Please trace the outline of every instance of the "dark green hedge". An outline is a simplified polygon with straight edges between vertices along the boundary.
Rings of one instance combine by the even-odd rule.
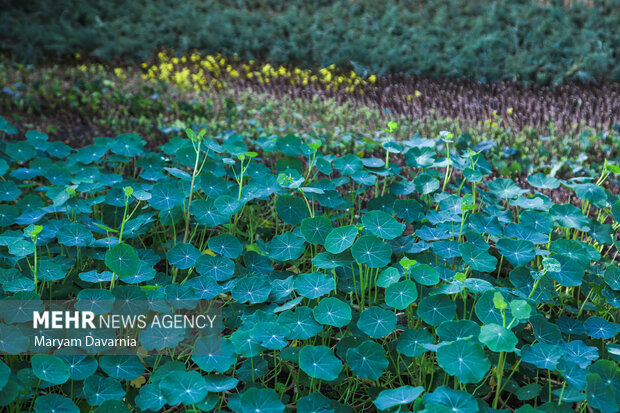
[[[230,55],[314,67],[335,64],[341,67],[381,74],[399,72],[429,76],[469,77],[484,81],[511,78],[546,83],[579,79],[604,78],[620,81],[620,4],[617,0],[596,2],[592,5],[563,6],[563,1],[547,6],[535,1],[447,0],[424,1],[372,0],[338,0],[334,1],[276,0],[182,0],[40,0],[36,1],[8,0],[0,15],[0,37],[4,48],[18,59],[29,61],[79,52],[104,59],[147,59],[157,47],[173,48],[180,53],[193,48]]]

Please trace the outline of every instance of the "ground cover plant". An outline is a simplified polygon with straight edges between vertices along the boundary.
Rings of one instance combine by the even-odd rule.
[[[84,305],[95,296],[119,302],[130,297],[148,300],[205,300],[220,305],[224,319],[221,334],[197,339],[218,349],[208,356],[174,353],[175,343],[162,342],[159,356],[110,356],[86,353],[74,358],[57,354],[28,356],[28,311],[3,312],[0,327],[0,402],[6,411],[218,411],[252,412],[313,411],[437,411],[470,412],[515,409],[522,411],[617,411],[620,400],[619,344],[620,272],[617,265],[620,221],[620,198],[603,186],[620,173],[617,163],[608,160],[592,165],[581,177],[555,178],[551,165],[521,182],[499,176],[490,153],[446,132],[425,138],[394,139],[399,125],[390,122],[379,139],[365,141],[356,152],[338,152],[318,136],[264,134],[251,136],[230,132],[211,135],[199,127],[177,134],[155,151],[146,148],[146,142],[134,134],[95,138],[93,144],[75,149],[34,130],[22,137],[11,123],[2,118],[0,153],[0,254],[2,302],[27,310],[49,299],[76,299]],[[554,202],[547,194],[561,186],[570,193],[570,202]],[[145,338],[140,344],[151,349],[154,343]]]
[[[70,56],[77,52],[106,60],[119,59],[145,60],[158,47],[171,48],[183,54],[195,48],[207,53],[237,54],[245,60],[265,60],[279,65],[289,63],[308,68],[319,68],[334,64],[339,67],[377,74],[402,73],[435,77],[454,77],[490,81],[513,79],[541,84],[554,84],[603,78],[620,81],[618,15],[617,3],[612,0],[577,1],[483,1],[441,0],[430,2],[371,1],[244,1],[232,0],[175,2],[170,0],[140,1],[103,0],[74,2],[67,0],[47,0],[34,3],[14,0],[5,2],[0,20],[0,37],[5,49],[20,61]]]
[[[21,65],[7,60],[0,61],[0,110],[24,133],[29,129],[38,129],[75,147],[91,144],[93,136],[114,136],[118,130],[131,130],[141,135],[153,149],[192,124],[201,125],[213,136],[233,130],[252,139],[271,134],[284,135],[291,133],[325,141],[336,153],[355,152],[364,148],[364,140],[381,138],[383,125],[394,119],[400,126],[392,135],[397,139],[408,139],[411,135],[436,136],[443,130],[451,130],[460,145],[477,145],[489,153],[500,175],[525,178],[526,174],[551,166],[551,173],[562,177],[592,175],[592,166],[618,157],[620,89],[613,83],[604,88],[567,86],[552,90],[518,88],[515,84],[486,85],[363,76],[331,67],[316,71],[265,64],[248,63],[215,55],[204,56],[194,53],[178,59],[162,51],[153,62],[137,66],[110,67],[80,59],[71,64],[42,66]]]

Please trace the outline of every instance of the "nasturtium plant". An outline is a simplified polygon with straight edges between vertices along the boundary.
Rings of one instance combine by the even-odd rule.
[[[473,136],[442,131],[437,139],[412,138],[401,141],[394,123],[372,140],[346,134],[346,143],[315,133],[283,135],[280,130],[249,122],[250,132],[193,130],[199,126],[179,121],[173,128],[189,138],[174,137],[159,148],[133,134],[94,139],[94,144],[75,149],[34,130],[23,137],[3,123],[0,135],[13,132],[0,146],[0,339],[0,405],[8,411],[28,409],[41,412],[167,411],[180,408],[190,411],[278,412],[287,411],[502,411],[617,411],[618,391],[620,280],[616,255],[620,210],[614,165],[568,159],[563,164],[521,162],[511,147],[498,154],[496,141],[473,143]],[[58,330],[32,326],[33,318],[51,299],[70,304],[72,310],[104,315],[119,311],[136,316],[176,310],[186,314],[215,312],[219,319],[213,328],[149,326],[135,331],[139,350],[130,354],[111,353],[106,346],[39,351],[30,338],[34,332],[58,339],[84,336],[83,329]],[[580,174],[579,179],[568,176],[568,165]],[[92,333],[103,339],[115,333]],[[609,145],[610,135],[596,145]],[[203,67],[216,67],[217,58]]]

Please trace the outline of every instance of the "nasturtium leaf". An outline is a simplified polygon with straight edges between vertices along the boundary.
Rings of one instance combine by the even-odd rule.
[[[25,351],[28,349],[29,339],[21,331],[18,327],[10,325],[2,324],[0,322],[0,352],[2,352],[11,355],[15,355]]]
[[[188,243],[178,243],[177,245],[170,249],[167,253],[168,262],[172,265],[178,268],[183,270],[188,269],[194,266],[197,258],[201,255],[200,251],[192,245]]]
[[[333,166],[343,175],[352,175],[357,172],[363,169],[363,165],[359,157],[352,154],[349,154],[338,158],[333,161]]]
[[[209,392],[219,393],[231,390],[235,388],[239,382],[239,380],[233,377],[228,376],[219,374],[210,374],[212,375],[202,376],[205,380],[206,385]]]
[[[467,392],[459,390],[454,390],[444,385],[442,385],[433,392],[424,394],[422,399],[425,405],[425,406],[434,405],[444,406],[446,408],[445,412],[462,413],[476,413],[480,411],[479,405],[473,395]]]
[[[104,314],[113,311],[115,297],[108,289],[92,289],[84,289],[80,291],[77,296],[78,300],[74,306],[76,311],[90,311],[97,315]]]
[[[97,272],[95,269],[91,271],[83,272],[78,275],[81,280],[92,283],[106,282],[110,282],[112,280],[113,272],[107,271]]]
[[[426,264],[421,264],[415,266],[411,268],[410,272],[413,276],[416,281],[422,285],[427,286],[437,285],[440,281],[439,271]]]
[[[498,178],[488,184],[490,192],[496,196],[502,199],[511,199],[516,197],[520,195],[525,191],[517,185],[516,185],[512,179]]]
[[[434,253],[440,257],[444,258],[449,259],[462,256],[459,250],[460,243],[456,241],[439,241],[431,244],[431,247]]]
[[[207,226],[209,229],[225,223],[230,219],[231,216],[219,210],[212,199],[203,200],[202,198],[197,200],[193,201],[190,207],[190,212],[195,218],[198,224]]]
[[[358,228],[354,225],[349,225],[347,226],[339,227],[335,228],[329,232],[325,239],[325,247],[328,252],[334,254],[340,253],[352,246],[358,233]]]
[[[620,267],[614,265],[610,265],[606,270],[604,276],[604,281],[612,290],[616,291],[620,291]]]
[[[556,257],[560,255],[575,261],[585,263],[589,262],[591,260],[586,244],[576,240],[558,239],[550,243],[549,250],[556,253]]]
[[[105,263],[108,268],[119,277],[127,277],[135,275],[138,271],[140,266],[140,259],[134,248],[127,244],[123,243],[116,245],[107,251],[105,255]]]
[[[581,285],[584,274],[584,268],[578,263],[573,260],[562,255],[556,255],[552,257],[560,264],[560,271],[547,271],[547,276],[563,286],[568,287],[573,287]]]
[[[242,303],[249,301],[252,304],[265,302],[268,298],[272,288],[267,282],[265,278],[258,276],[253,275],[244,277],[237,281],[232,291],[232,296],[237,302]]]
[[[460,340],[441,347],[437,348],[437,361],[440,367],[449,374],[455,376],[462,383],[478,383],[485,377],[491,365],[484,353],[482,346],[470,340]]]
[[[220,255],[214,256],[207,254],[202,254],[196,259],[195,264],[196,271],[203,276],[211,278],[216,281],[224,281],[229,279],[234,275],[235,263],[230,259]]]
[[[554,204],[549,211],[557,226],[567,228],[571,228],[586,232],[590,229],[588,220],[586,216],[584,216],[580,209],[570,204]]]
[[[426,147],[422,147],[414,146],[409,149],[405,154],[405,159],[408,166],[416,168],[424,168],[432,166],[435,162],[435,158],[437,154],[434,148]]]
[[[552,216],[547,212],[533,211],[528,210],[520,212],[520,224],[533,229],[538,232],[543,234],[547,234],[553,230],[554,226],[554,222]]]
[[[243,251],[243,246],[239,240],[234,236],[230,234],[221,234],[216,236],[209,238],[208,245],[211,250],[216,253],[229,258],[234,259],[239,257]]]
[[[617,412],[619,404],[613,389],[605,383],[601,376],[595,373],[591,373],[586,376],[586,390],[588,405],[593,408],[600,410],[602,412]]]
[[[40,379],[57,385],[62,384],[69,380],[70,376],[69,368],[64,361],[57,356],[41,354],[37,354],[33,356],[31,361],[34,374]]]
[[[347,267],[354,262],[353,258],[349,250],[346,250],[341,253],[337,254],[332,254],[328,252],[323,252],[316,255],[312,260],[314,266],[320,269],[332,269],[340,267]]]
[[[554,345],[541,343],[536,343],[532,345],[525,345],[521,350],[521,357],[523,361],[532,364],[541,369],[555,370],[559,361],[563,354],[560,348]]]
[[[541,394],[542,386],[537,383],[531,383],[527,385],[518,389],[515,394],[519,400],[523,401],[527,400],[531,400],[539,396],[540,392]]]
[[[47,395],[38,396],[34,403],[34,413],[78,413],[81,411],[70,398],[64,397],[57,394],[45,394]]]
[[[456,304],[449,296],[443,295],[435,295],[431,296],[428,296],[424,298],[419,302],[417,310],[417,315],[426,323],[432,326],[438,326],[445,321],[449,321],[454,319],[456,314]]]
[[[241,413],[280,413],[284,411],[285,407],[278,395],[273,389],[252,387],[241,394],[240,401]]]
[[[400,272],[396,268],[392,267],[388,267],[380,272],[377,282],[378,287],[386,288],[400,280],[401,276]]]
[[[43,281],[56,281],[61,280],[65,278],[66,272],[57,264],[52,261],[48,260],[44,260],[39,262],[37,273],[38,278]]]
[[[534,335],[539,342],[547,344],[555,345],[559,343],[562,337],[559,327],[555,324],[549,321],[542,315],[538,314],[534,314],[529,319]]]
[[[415,177],[413,181],[417,191],[422,195],[426,195],[434,192],[440,188],[440,183],[437,179],[430,175],[426,173],[421,173]]]
[[[292,232],[287,232],[283,234],[275,236],[270,242],[266,244],[267,251],[266,251],[269,257],[275,260],[280,261],[294,260],[300,257],[303,253],[305,249],[304,238],[298,236]]]
[[[604,339],[609,339],[614,337],[620,334],[620,324],[608,321],[601,317],[597,316],[594,316],[589,318],[584,322],[584,326],[587,332],[587,334],[593,338]]]
[[[289,333],[288,338],[292,340],[296,339],[305,340],[316,335],[324,328],[314,320],[312,310],[307,307],[298,307],[293,311],[287,311],[282,313],[278,318],[278,322],[289,328]]]
[[[285,338],[289,333],[290,331],[288,327],[279,324],[275,322],[257,322],[252,330],[251,338],[259,342],[264,348],[271,350],[280,350],[287,346],[288,342]]]
[[[280,195],[274,204],[278,215],[285,223],[296,226],[300,224],[302,220],[309,216],[309,212],[306,203],[302,198],[289,195]]]
[[[515,334],[511,331],[497,324],[489,324],[481,326],[479,337],[480,342],[486,345],[491,351],[498,352],[513,352],[516,348],[517,343],[518,345],[518,340]]]
[[[390,240],[400,236],[403,232],[406,226],[400,223],[389,214],[381,211],[370,211],[362,216],[362,224],[366,227],[370,234],[375,235],[381,238]]]
[[[389,285],[385,291],[385,301],[387,305],[398,310],[403,310],[413,303],[417,298],[418,295],[416,286],[414,282],[410,280],[404,280]]]
[[[538,174],[530,175],[527,179],[529,184],[537,188],[544,189],[557,189],[560,185],[560,181],[554,177],[545,175],[541,173],[536,173]]]
[[[424,392],[424,388],[420,386],[416,387],[405,385],[395,389],[383,390],[373,402],[376,407],[380,410],[385,410],[397,406],[405,405],[411,403],[419,397]]]
[[[509,307],[512,314],[517,320],[525,320],[529,318],[532,310],[532,307],[524,300],[520,300],[516,299],[509,302]]]
[[[237,198],[230,195],[219,195],[214,201],[214,205],[223,215],[231,216],[239,212],[243,208],[244,204],[243,202],[238,200]]]
[[[35,253],[35,245],[29,240],[17,240],[8,245],[8,253],[16,257],[24,257]]]
[[[228,339],[213,335],[199,337],[195,342],[192,355],[192,361],[197,364],[200,369],[206,372],[216,371],[220,373],[226,372],[237,360],[233,344]]]
[[[177,185],[170,182],[162,182],[154,185],[151,191],[151,197],[148,202],[155,209],[165,211],[172,210],[173,208],[182,206],[185,200],[185,196],[180,186]]]
[[[396,315],[391,311],[385,310],[379,307],[371,307],[363,311],[362,311],[358,320],[357,325],[360,330],[369,336],[376,339],[383,337],[391,333],[394,329],[396,327],[397,319]]]
[[[476,322],[469,320],[455,320],[451,321],[446,321],[436,328],[436,333],[443,342],[450,342],[465,339],[471,339],[476,340],[480,332],[480,327]]]
[[[599,208],[604,208],[607,204],[607,195],[604,188],[592,183],[587,183],[583,184],[575,184],[573,187],[578,198],[589,201],[593,205]]]
[[[397,199],[394,204],[394,212],[396,216],[402,219],[406,222],[410,223],[417,222],[421,220],[423,216],[423,208],[421,204],[416,201],[412,199]]]
[[[252,339],[252,330],[236,330],[232,335],[231,333],[230,341],[233,346],[236,353],[245,357],[254,357],[259,355],[264,349],[260,343],[256,340]]]
[[[109,376],[119,380],[127,380],[131,381],[144,374],[145,369],[144,366],[137,355],[102,355],[99,360],[99,367]]]
[[[324,244],[327,236],[333,228],[331,221],[327,217],[321,216],[310,218],[306,218],[301,221],[300,230],[306,241],[312,244]]]
[[[148,384],[141,387],[138,394],[135,399],[136,404],[141,410],[160,411],[167,402],[164,397],[162,392],[157,384]]]
[[[98,367],[98,362],[94,357],[90,356],[74,354],[66,355],[59,354],[62,352],[57,352],[58,357],[62,359],[69,368],[70,374],[70,379],[80,381],[94,374]]]
[[[617,368],[617,363],[611,360],[606,360],[602,359],[597,361],[588,368],[589,372],[597,374],[601,376],[601,377],[608,386],[612,387],[616,395],[620,395],[620,372]]]
[[[120,400],[126,395],[119,381],[112,378],[104,378],[98,375],[94,375],[84,379],[83,392],[87,401],[90,406],[97,406],[108,400]]]
[[[0,181],[0,202],[8,202],[16,200],[21,194],[21,191],[13,181],[9,180]]]
[[[519,240],[515,240],[508,238],[501,238],[496,244],[499,251],[513,266],[517,267],[524,266],[536,257],[534,246],[535,245],[528,241]]]
[[[208,393],[206,382],[199,372],[195,371],[172,371],[159,382],[159,387],[166,401],[171,405],[175,405],[180,403],[184,405],[192,405],[202,400]]]
[[[327,275],[317,271],[317,272],[301,274],[297,276],[294,283],[294,287],[302,297],[313,299],[320,297],[327,294],[335,289],[335,283],[333,275]]]
[[[585,368],[595,361],[599,358],[599,353],[597,347],[587,346],[581,339],[569,342],[562,341],[558,344],[564,354],[564,358],[576,363],[580,365],[580,367]]]
[[[299,363],[301,370],[313,378],[329,381],[336,379],[342,370],[343,366],[341,361],[334,355],[333,350],[325,346],[305,345],[307,346],[302,347],[299,353]]]
[[[486,251],[470,243],[459,245],[459,251],[465,262],[474,270],[484,272],[491,272],[495,270],[497,265],[497,259]]]
[[[389,244],[386,243],[377,237],[370,235],[366,235],[359,238],[352,247],[351,250],[353,257],[358,263],[365,264],[372,268],[382,268],[389,264],[392,253],[392,249]]]
[[[383,346],[373,341],[367,340],[356,347],[347,349],[346,358],[347,364],[358,378],[373,380],[379,379],[389,364]]]
[[[94,240],[92,233],[84,226],[80,224],[76,223],[72,223],[60,228],[56,234],[59,243],[66,246],[73,246],[82,247],[90,245]]]
[[[344,327],[352,320],[352,314],[351,307],[347,304],[339,299],[334,297],[326,297],[328,298],[323,298],[313,310],[313,314],[316,321],[323,325],[330,325],[336,327]]]
[[[405,329],[398,338],[397,346],[397,350],[404,355],[410,357],[417,357],[429,350],[424,345],[433,344],[434,338],[429,331],[421,329],[417,330],[411,329]]]
[[[296,406],[299,412],[318,413],[332,413],[335,411],[330,408],[332,401],[321,393],[315,392],[310,394],[299,399]]]

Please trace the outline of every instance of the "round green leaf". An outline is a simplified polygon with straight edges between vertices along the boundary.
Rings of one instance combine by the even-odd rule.
[[[70,377],[70,373],[69,368],[63,360],[56,356],[50,355],[37,354],[32,357],[31,363],[34,374],[40,379],[57,385],[65,383]]]
[[[438,326],[445,321],[451,320],[455,318],[456,306],[455,302],[451,300],[449,296],[443,295],[436,295],[432,296],[428,296],[424,298],[418,303],[417,314],[423,321],[432,326]]]
[[[479,337],[480,342],[486,345],[491,351],[498,352],[512,352],[515,350],[518,343],[518,339],[513,332],[497,324],[489,324],[481,326]]]
[[[331,349],[325,346],[321,346],[305,345],[299,352],[299,363],[301,370],[313,378],[329,381],[336,379],[342,370],[343,366],[341,361],[336,357]]]
[[[388,286],[385,291],[385,301],[387,305],[398,310],[403,310],[413,303],[417,298],[418,295],[416,286],[414,282],[410,280],[404,280]]]
[[[347,364],[351,369],[359,378],[366,379],[375,380],[379,379],[389,364],[383,346],[373,341],[368,340],[363,342],[359,346],[347,349],[346,358]]]
[[[358,233],[358,227],[353,225],[346,226],[335,228],[329,232],[325,239],[325,247],[328,252],[333,254],[337,254],[342,252],[352,246]]]
[[[362,223],[368,230],[370,234],[375,235],[381,238],[391,240],[401,235],[406,227],[405,225],[400,223],[389,214],[382,211],[370,211],[362,216]]]
[[[371,268],[380,268],[384,267],[390,263],[392,252],[390,245],[380,240],[377,236],[367,235],[359,238],[352,247],[351,251],[354,259],[359,263],[368,265]]]
[[[485,356],[482,346],[469,340],[459,340],[447,345],[437,348],[437,361],[440,367],[447,373],[456,377],[462,383],[479,383],[486,375],[491,366],[489,361]]]
[[[139,257],[135,251],[134,248],[127,244],[123,243],[116,245],[107,251],[105,255],[105,263],[108,268],[119,277],[127,277],[135,275],[138,271],[140,266],[140,261]]]
[[[337,327],[344,327],[351,321],[352,315],[351,309],[349,305],[339,299],[333,297],[329,297],[321,300],[317,306],[313,310],[313,314],[316,321],[323,325],[329,325]]]
[[[379,307],[372,307],[365,310],[361,313],[357,323],[359,329],[369,336],[376,339],[383,337],[391,333],[395,329],[397,321],[396,315],[391,311],[385,310]]]

